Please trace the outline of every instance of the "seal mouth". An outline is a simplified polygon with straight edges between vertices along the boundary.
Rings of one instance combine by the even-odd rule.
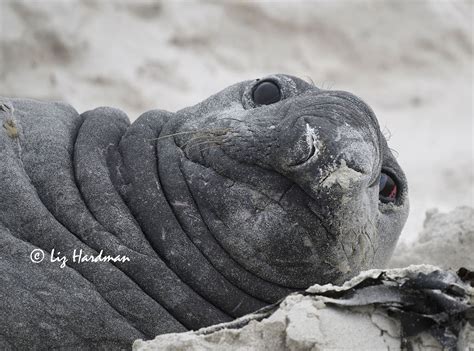
[[[184,157],[182,170],[202,218],[214,238],[226,253],[247,270],[269,282],[294,289],[304,288],[316,282],[325,283],[344,280],[352,274],[358,272],[357,264],[352,256],[341,241],[337,232],[333,232],[323,213],[319,213],[315,207],[308,204],[317,202],[316,198],[302,189],[301,185],[284,174],[255,165],[243,165],[224,153],[221,148],[217,147],[203,151],[198,159]],[[267,178],[262,182],[260,177],[240,178],[241,173],[249,174],[257,174]],[[219,167],[211,160],[222,159],[227,167]],[[308,153],[307,159],[311,159],[318,152],[316,148]],[[246,168],[240,173],[228,169],[236,169],[235,165]],[[201,171],[195,172],[197,166]]]

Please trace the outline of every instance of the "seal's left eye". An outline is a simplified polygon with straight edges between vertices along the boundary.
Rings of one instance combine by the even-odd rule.
[[[281,100],[281,94],[280,87],[276,83],[266,80],[268,81],[263,81],[256,85],[253,90],[252,97],[253,100],[256,105],[267,105],[275,103]]]
[[[381,173],[380,181],[379,186],[379,200],[385,203],[392,203],[396,201],[397,196],[398,192],[397,185],[395,182],[392,177],[385,173]]]

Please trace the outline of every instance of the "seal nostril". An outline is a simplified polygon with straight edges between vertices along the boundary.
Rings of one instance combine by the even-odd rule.
[[[308,154],[307,154],[303,160],[292,162],[294,163],[289,163],[289,166],[293,167],[302,165],[309,161],[311,158],[315,156],[316,152],[316,146],[312,143]]]
[[[307,160],[311,159],[315,154],[316,152],[316,148],[313,142],[311,145],[311,149],[309,154]]]
[[[256,105],[267,105],[272,104],[278,102],[281,98],[281,94],[280,87],[275,83],[271,81],[263,81],[256,85],[252,94],[252,98]]]

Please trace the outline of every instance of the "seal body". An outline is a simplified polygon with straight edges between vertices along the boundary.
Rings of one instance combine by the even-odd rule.
[[[0,305],[0,348],[26,348],[35,344],[41,349],[64,347],[114,349],[129,348],[133,340],[151,338],[158,334],[196,329],[250,313],[293,292],[317,283],[341,283],[364,269],[383,266],[390,256],[408,214],[407,184],[402,171],[392,155],[370,108],[356,96],[345,92],[322,90],[297,78],[284,75],[274,75],[258,80],[240,82],[194,106],[172,113],[155,109],[142,115],[131,125],[125,113],[113,108],[100,108],[80,114],[67,104],[1,98],[0,169],[0,289],[3,299]]]

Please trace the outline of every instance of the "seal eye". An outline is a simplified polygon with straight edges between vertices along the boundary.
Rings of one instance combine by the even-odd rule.
[[[398,192],[397,185],[393,178],[385,173],[381,173],[379,187],[379,198],[381,202],[386,203],[394,203],[396,200]]]
[[[263,81],[254,87],[252,95],[253,102],[257,105],[267,105],[272,104],[278,102],[281,98],[281,94],[280,87],[275,83],[271,81]]]

